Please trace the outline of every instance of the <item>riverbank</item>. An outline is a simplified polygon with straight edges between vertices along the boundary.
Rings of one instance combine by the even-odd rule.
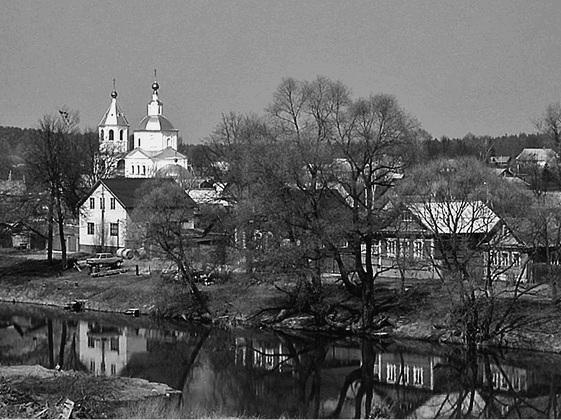
[[[174,287],[161,280],[157,262],[129,262],[127,273],[104,277],[90,277],[87,272],[70,269],[63,272],[41,260],[31,260],[26,254],[10,252],[0,254],[0,301],[26,303],[64,307],[74,301],[83,302],[83,309],[88,310],[123,313],[133,309],[144,315],[156,314],[165,306],[168,315],[189,320],[193,315],[184,303],[190,299],[189,294],[184,288]],[[220,326],[240,325],[249,327],[266,326],[274,328],[334,332],[333,326],[317,327],[313,316],[283,318],[280,302],[287,303],[288,297],[284,291],[291,287],[290,281],[266,282],[243,276],[238,276],[222,284],[200,285],[201,289],[209,298],[209,307],[214,317],[214,323]],[[384,326],[379,332],[397,337],[452,343],[461,341],[458,336],[439,327],[447,315],[448,306],[443,304],[450,297],[433,284],[417,282],[406,294],[398,296],[391,283],[379,282],[377,297],[385,302],[392,301],[384,309]],[[553,314],[546,322],[535,325],[521,326],[517,334],[508,336],[507,345],[511,348],[561,353],[561,313],[557,306],[537,295],[531,299],[524,300],[517,309],[521,315],[532,317],[547,312]],[[336,283],[335,278],[329,278],[326,282],[327,305],[339,301],[350,301],[340,284]],[[351,334],[357,331],[351,326],[336,331]],[[135,266],[140,263],[138,274]]]
[[[164,384],[150,382],[143,379],[116,377],[93,376],[85,373],[73,371],[59,371],[37,366],[0,366],[0,418],[122,418],[133,405],[139,413],[155,405],[171,408],[178,405],[181,393]]]

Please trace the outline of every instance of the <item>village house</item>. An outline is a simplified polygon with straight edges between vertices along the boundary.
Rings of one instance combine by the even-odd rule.
[[[444,275],[451,257],[450,253],[455,252],[454,258],[467,261],[478,277],[482,279],[488,276],[501,280],[518,280],[525,282],[531,280],[527,266],[529,255],[527,247],[513,234],[504,221],[498,216],[484,203],[479,201],[419,202],[403,203],[394,206],[390,201],[385,207],[388,217],[386,227],[380,230],[372,258],[375,269],[383,276],[409,279],[434,278]],[[365,250],[362,262],[366,261]]]
[[[555,163],[559,160],[559,156],[554,150],[547,148],[526,148],[521,151],[521,153],[515,157],[515,168],[518,173],[525,173],[531,166],[536,166],[542,169]]]
[[[115,250],[119,248],[135,248],[139,245],[135,241],[130,229],[133,225],[133,211],[140,197],[139,193],[145,182],[151,182],[147,178],[115,178],[98,181],[87,196],[82,201],[80,207],[79,225],[80,239],[80,250],[91,252],[102,250]],[[194,229],[194,214],[196,205],[192,201],[193,215],[185,229]],[[168,182],[174,182],[171,178]]]

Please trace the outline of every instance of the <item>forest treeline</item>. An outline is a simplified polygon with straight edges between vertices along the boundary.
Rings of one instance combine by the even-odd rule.
[[[421,152],[419,157],[423,160],[430,160],[445,157],[453,158],[463,156],[473,156],[485,161],[491,156],[516,156],[525,148],[534,148],[551,147],[551,142],[546,135],[539,133],[506,134],[497,137],[468,134],[462,138],[451,138],[444,136],[439,139],[427,135],[420,145]],[[25,154],[32,142],[33,135],[37,130],[33,128],[24,128],[0,126],[0,149],[8,152],[0,154],[0,179],[7,179],[11,171],[12,179],[22,179],[24,171]],[[206,144],[181,144],[179,148],[180,152],[186,155],[197,172],[204,173],[207,162]]]

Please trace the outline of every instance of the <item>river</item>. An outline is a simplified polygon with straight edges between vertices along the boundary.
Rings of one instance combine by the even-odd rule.
[[[84,371],[94,375],[112,375],[137,377],[165,384],[182,391],[182,411],[185,415],[224,417],[231,416],[277,418],[350,418],[367,415],[390,418],[417,417],[427,418],[442,417],[526,418],[560,417],[559,396],[561,392],[561,356],[555,354],[512,351],[505,352],[491,351],[470,353],[459,347],[439,345],[410,340],[391,340],[354,339],[245,329],[224,330],[102,313],[75,313],[35,306],[0,304],[0,365],[32,364]]]

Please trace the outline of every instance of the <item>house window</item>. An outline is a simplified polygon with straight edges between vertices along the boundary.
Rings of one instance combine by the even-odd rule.
[[[105,208],[104,205],[104,198],[102,197],[100,197],[100,209],[104,209]]]
[[[115,198],[111,197],[113,198],[110,198],[110,209],[114,210],[115,208]]]
[[[94,233],[94,223],[88,222],[87,225],[87,234],[89,235],[93,235]]]
[[[110,223],[110,236],[118,236],[118,223]]]
[[[88,348],[95,348],[95,341],[93,337],[88,336]]]
[[[90,362],[90,371],[94,373],[95,373],[95,362],[96,361],[92,360]]]
[[[386,253],[388,257],[395,257],[396,255],[397,247],[396,240],[394,239],[388,239],[386,243]]]
[[[405,212],[403,216],[403,222],[407,225],[411,223],[412,221],[412,216],[409,212]]]
[[[423,258],[423,240],[415,240],[413,244],[413,252],[414,258],[419,259]]]
[[[386,368],[386,381],[389,383],[395,383],[397,378],[397,366],[394,364],[388,364]]]
[[[497,266],[499,263],[498,252],[493,250],[493,251],[490,252],[490,257],[491,265],[493,266]]]
[[[409,373],[410,369],[409,366],[405,365],[406,366],[402,366],[402,370],[401,370],[399,383],[403,385],[407,385],[409,382]]]
[[[110,347],[111,351],[119,351],[119,338],[117,337],[115,338],[111,338],[110,341]]]
[[[121,140],[123,140],[123,136],[124,134],[123,130],[120,130],[119,136],[119,140],[123,141]]]
[[[410,255],[410,240],[406,239],[404,239],[399,241],[399,256],[404,257],[409,257]]]
[[[413,385],[418,386],[422,386],[424,382],[423,373],[423,368],[421,367],[413,367]]]
[[[515,266],[520,266],[520,254],[517,252],[512,252],[511,257],[512,255],[512,265]]]
[[[116,364],[111,364],[111,375],[116,375]]]
[[[109,140],[114,140],[114,132],[111,128],[111,130],[109,130]]]
[[[89,205],[90,209],[95,209],[95,200],[92,196],[89,201]]]

